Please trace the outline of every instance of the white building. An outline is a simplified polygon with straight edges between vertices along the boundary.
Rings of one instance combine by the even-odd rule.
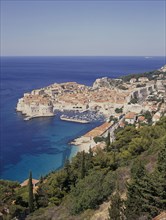
[[[130,81],[131,84],[136,82],[138,80],[135,78],[131,78]]]
[[[126,122],[130,124],[134,124],[136,120],[136,113],[134,112],[128,112],[125,116],[125,122]]]
[[[139,77],[138,80],[139,82],[144,83],[149,81],[150,80],[146,77]]]

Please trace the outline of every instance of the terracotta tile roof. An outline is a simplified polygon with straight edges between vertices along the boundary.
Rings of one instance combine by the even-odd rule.
[[[21,185],[21,187],[26,186],[28,185],[29,179],[27,179],[19,185]],[[38,183],[40,181],[36,179],[32,179],[33,186],[34,185]]]
[[[111,122],[112,123],[106,122],[100,126],[95,128],[84,135],[84,137],[93,137],[100,136],[112,126],[114,124]]]
[[[124,122],[120,122],[119,125],[120,127],[124,127],[125,125],[125,123]]]
[[[135,118],[136,114],[135,112],[129,112],[125,115],[125,119],[131,119]]]

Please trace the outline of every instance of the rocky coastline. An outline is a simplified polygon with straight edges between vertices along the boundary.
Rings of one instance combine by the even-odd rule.
[[[160,69],[155,71],[150,74],[138,75],[133,76],[128,78],[128,80],[124,79],[112,79],[105,77],[98,79],[96,79],[92,86],[88,86],[76,83],[77,82],[68,82],[59,84],[55,83],[46,87],[40,89],[36,89],[28,93],[24,93],[23,97],[19,99],[16,107],[16,111],[20,112],[26,117],[25,120],[32,119],[38,117],[47,117],[54,116],[57,111],[63,112],[64,111],[74,111],[79,113],[88,111],[93,112],[94,110],[98,114],[104,115],[108,120],[111,115],[118,118],[120,114],[124,114],[131,112],[139,113],[144,111],[148,111],[152,112],[157,106],[158,100],[164,100],[164,104],[166,99],[165,95],[166,91],[166,65]],[[84,119],[80,118],[67,118],[63,117],[62,120],[78,122],[82,123],[86,123],[90,121],[88,118]],[[157,103],[154,102],[157,100]]]

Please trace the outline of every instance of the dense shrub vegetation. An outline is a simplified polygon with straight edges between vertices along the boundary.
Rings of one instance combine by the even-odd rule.
[[[152,80],[159,76],[161,74],[166,74],[158,70],[155,70],[153,71],[143,73],[139,74],[141,73],[135,74],[131,74],[124,76],[120,77],[126,82],[131,80],[130,79],[134,78],[138,80],[138,78],[142,77],[146,77],[150,80]]]
[[[67,212],[71,215],[77,215],[89,209],[95,209],[104,201],[111,198],[113,204],[116,204],[113,211],[110,206],[110,218],[115,213],[119,212],[129,219],[138,219],[144,215],[144,219],[149,219],[155,216],[165,209],[166,205],[166,121],[166,117],[164,117],[153,126],[146,125],[137,129],[133,126],[127,126],[123,129],[118,129],[115,136],[115,141],[111,144],[105,137],[106,146],[104,150],[98,149],[95,153],[90,149],[88,153],[80,152],[70,161],[67,160],[63,169],[49,174],[45,177],[41,179],[37,189],[37,193],[34,194],[33,209],[36,210],[53,206],[59,206],[58,213]],[[20,187],[18,183],[6,181],[1,181],[0,195],[1,209],[5,206],[9,207],[10,215],[9,219],[15,216],[21,216],[27,211],[28,203],[28,187]],[[120,196],[122,192],[127,194],[127,198],[124,202]],[[147,168],[150,164],[153,169],[149,171]],[[29,219],[35,218],[35,212]],[[63,210],[61,205],[63,202]],[[116,186],[119,185],[120,189]]]

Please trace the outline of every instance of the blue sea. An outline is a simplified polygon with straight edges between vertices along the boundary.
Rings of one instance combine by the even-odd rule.
[[[23,93],[28,92],[34,89],[43,87],[56,82],[60,83],[61,82],[74,81],[88,85],[92,85],[95,79],[106,76],[114,78],[131,73],[140,73],[157,69],[166,64],[165,57],[152,57],[148,59],[144,57],[1,57],[1,80],[0,119],[1,138],[0,149],[0,178],[4,179],[22,181],[28,177],[30,169],[33,174],[33,178],[37,178],[63,166],[65,160],[72,157],[78,151],[77,147],[69,145],[68,143],[75,138],[82,135],[102,122],[93,122],[89,124],[83,124],[61,121],[58,116],[45,118],[37,118],[27,121],[23,121],[23,116],[15,111],[15,109],[18,98],[22,97]]]

